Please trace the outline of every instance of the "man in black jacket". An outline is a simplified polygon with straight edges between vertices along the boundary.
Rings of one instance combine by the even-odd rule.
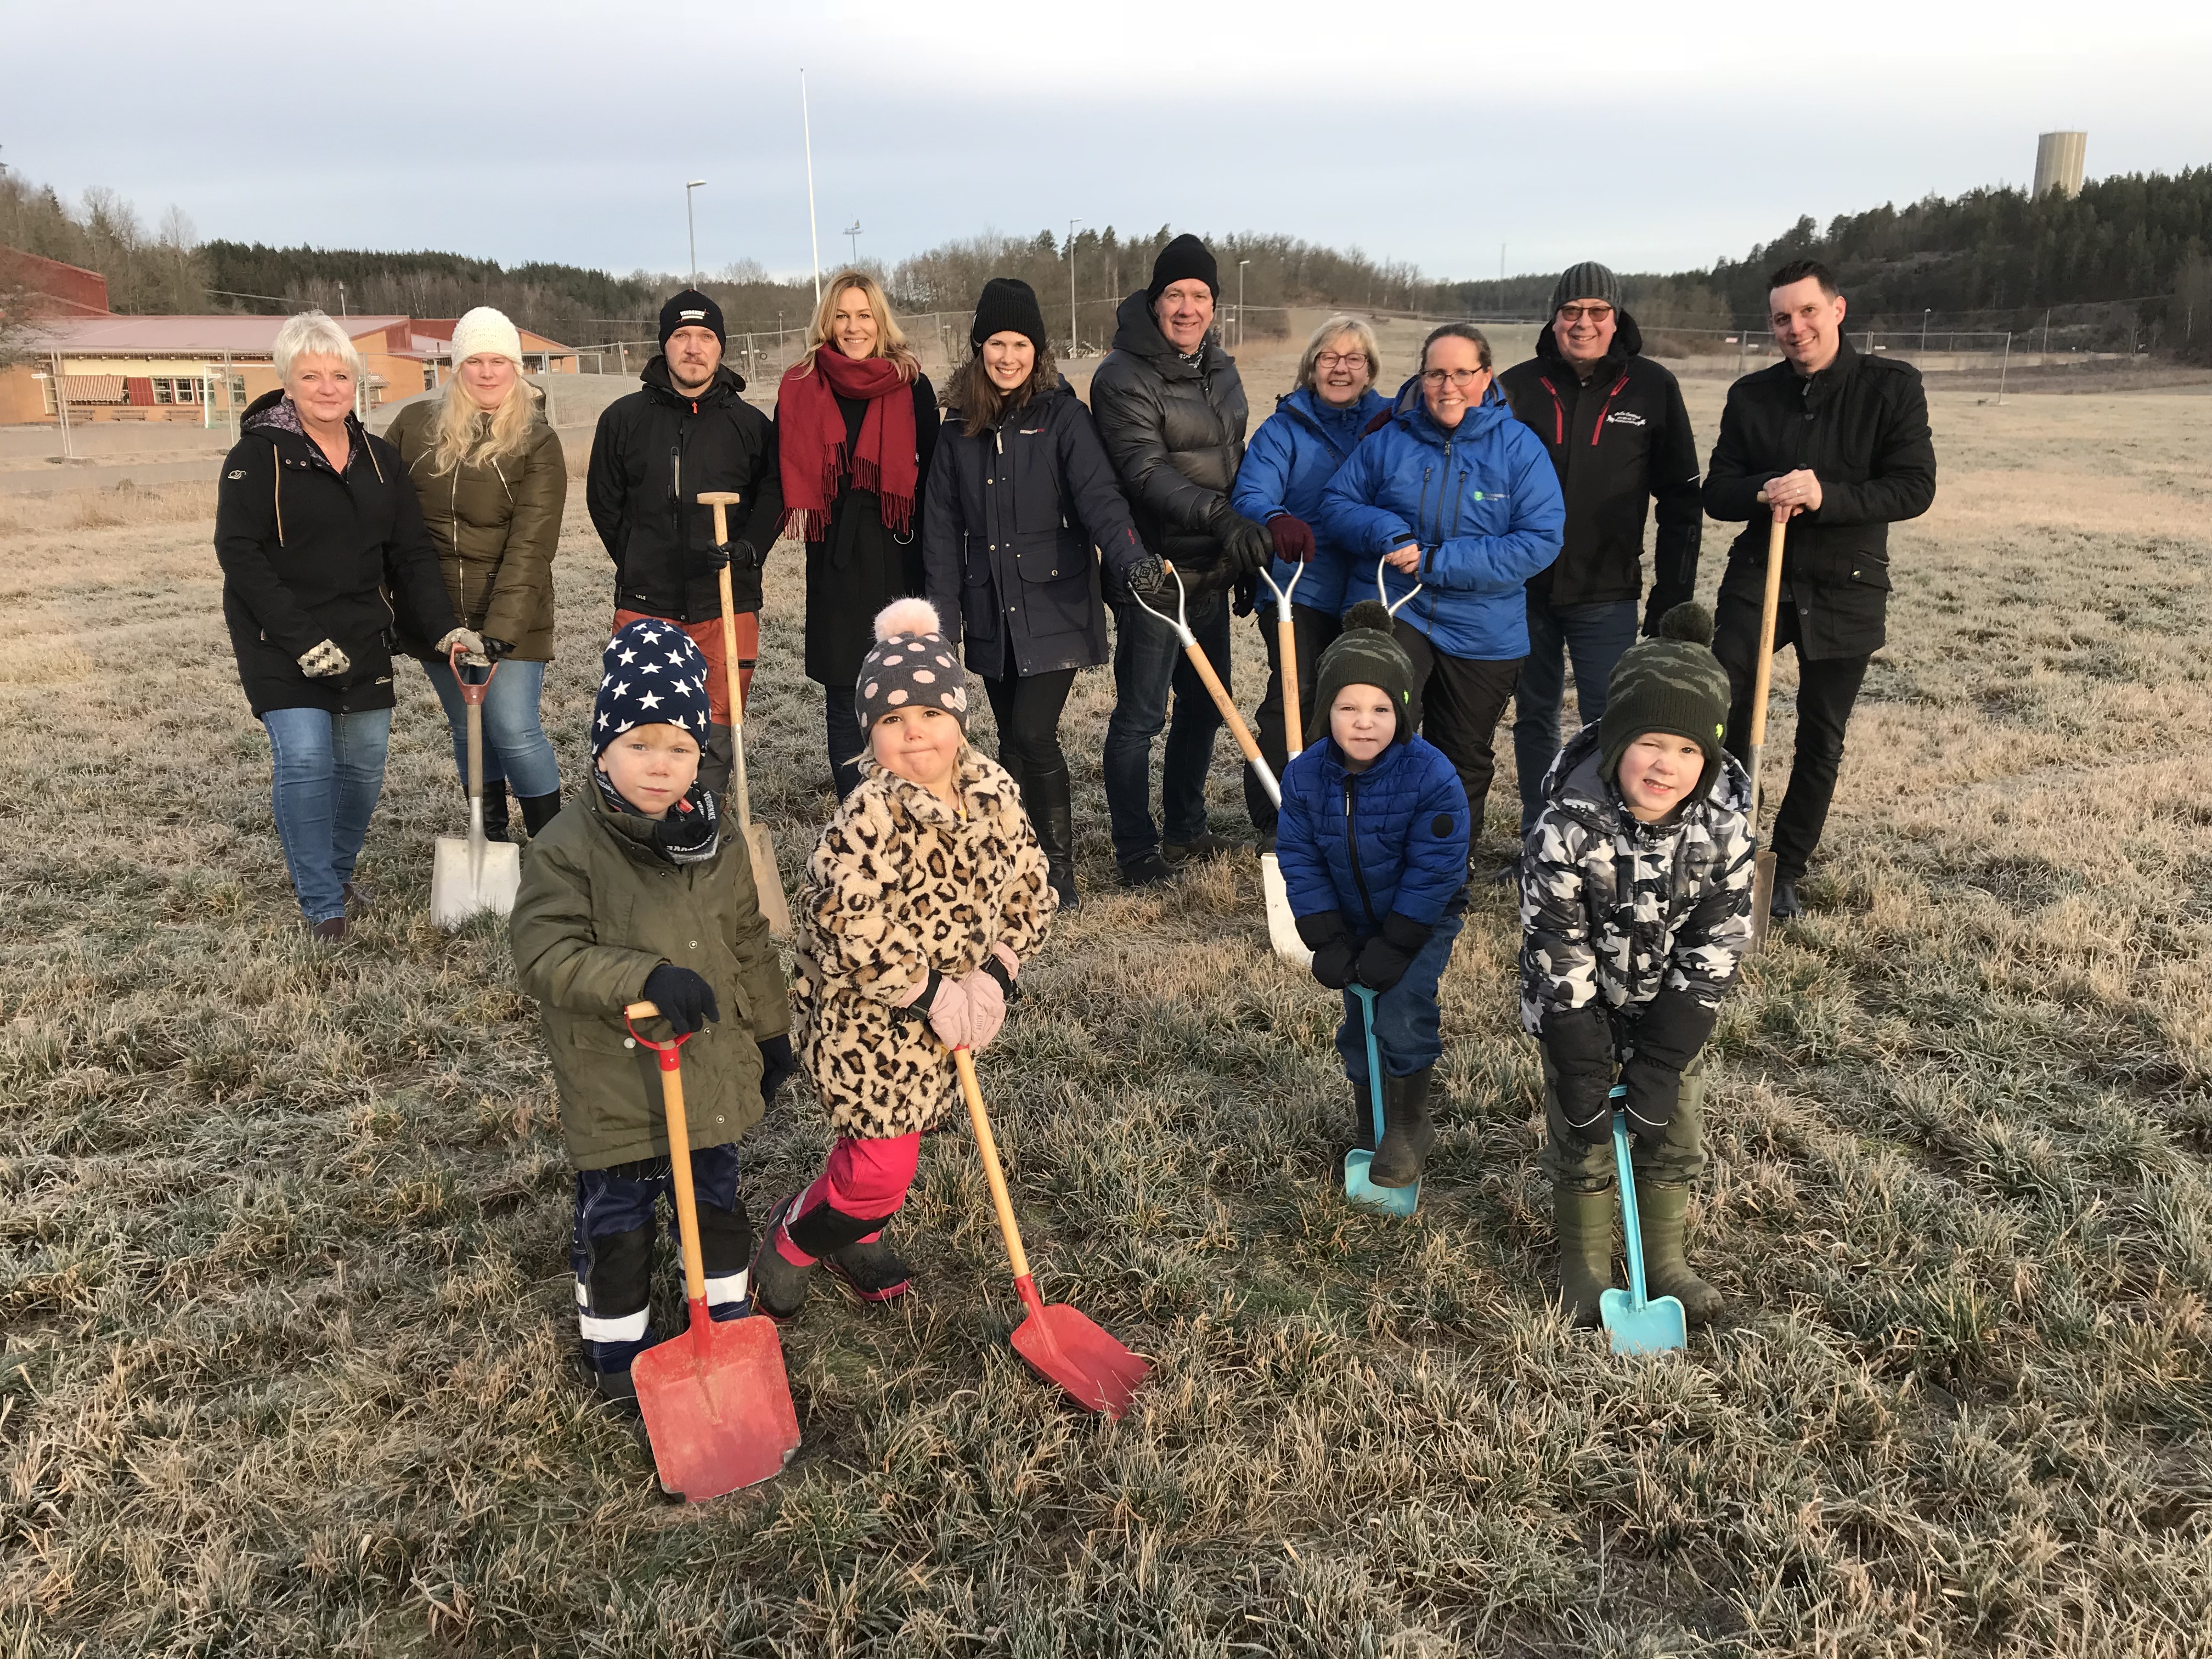
[[[1734,544],[1719,592],[1714,650],[1729,673],[1733,696],[1725,744],[1736,756],[1747,754],[1771,512],[1789,515],[1775,646],[1795,645],[1800,664],[1796,750],[1786,795],[1771,831],[1777,872],[1771,913],[1784,919],[1803,913],[1796,889],[1820,841],[1843,757],[1847,723],[1872,653],[1883,644],[1889,576],[1887,526],[1925,513],[1935,497],[1936,459],[1920,374],[1912,365],[1856,352],[1841,333],[1846,307],[1832,274],[1817,261],[1785,264],[1770,278],[1769,325],[1785,360],[1731,386],[1703,491],[1705,511],[1716,520],[1748,523]]]
[[[744,380],[721,363],[726,341],[722,314],[714,301],[693,289],[672,295],[661,310],[659,333],[662,350],[641,372],[645,388],[609,404],[598,422],[587,479],[587,509],[616,568],[614,629],[644,617],[676,623],[698,644],[710,666],[711,730],[699,776],[717,793],[726,788],[733,759],[713,513],[697,500],[702,493],[735,492],[745,499],[726,510],[741,691],[747,698],[757,645],[763,563],[784,514],[774,428],[768,417],[743,400]]]
[[[1119,308],[1115,348],[1094,373],[1091,408],[1147,548],[1176,568],[1188,589],[1190,629],[1225,687],[1231,683],[1231,591],[1270,560],[1273,544],[1266,530],[1235,512],[1228,499],[1243,451],[1248,404],[1237,367],[1212,336],[1218,280],[1214,258],[1195,235],[1180,235],[1158,256],[1148,288],[1131,294]],[[1172,630],[1146,614],[1115,583],[1116,705],[1109,718],[1103,749],[1103,775],[1117,861],[1124,882],[1139,886],[1170,878],[1176,862],[1228,854],[1241,845],[1207,832],[1204,787],[1221,718]],[[1168,721],[1170,687],[1175,704],[1162,767],[1164,842],[1150,811],[1150,745]]]
[[[1524,836],[1544,809],[1544,778],[1559,750],[1567,659],[1571,657],[1580,720],[1592,725],[1603,715],[1613,668],[1636,637],[1646,504],[1656,500],[1657,528],[1652,586],[1642,631],[1650,636],[1664,611],[1693,594],[1703,517],[1695,442],[1678,383],[1671,372],[1642,356],[1640,331],[1621,305],[1619,279],[1606,265],[1586,261],[1561,274],[1552,295],[1552,320],[1539,335],[1536,357],[1505,371],[1498,380],[1517,418],[1542,439],[1551,456],[1566,504],[1565,541],[1559,560],[1526,584],[1530,649],[1516,690],[1515,745]]]

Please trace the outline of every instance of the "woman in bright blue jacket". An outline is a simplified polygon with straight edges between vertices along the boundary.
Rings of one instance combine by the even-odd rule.
[[[1524,582],[1554,561],[1562,544],[1565,508],[1556,475],[1540,439],[1517,421],[1493,383],[1490,343],[1474,326],[1454,322],[1434,330],[1423,345],[1417,403],[1401,403],[1387,423],[1365,438],[1323,489],[1321,526],[1350,556],[1353,583],[1375,580],[1379,560],[1384,591],[1396,615],[1395,635],[1414,665],[1414,721],[1456,769],[1470,804],[1469,859],[1480,837],[1492,774],[1494,735],[1528,651]]]
[[[1276,410],[1253,434],[1237,476],[1231,501],[1239,514],[1267,527],[1276,552],[1270,574],[1279,588],[1297,582],[1292,601],[1299,708],[1311,714],[1316,659],[1339,632],[1339,617],[1363,593],[1346,592],[1349,560],[1317,524],[1322,489],[1387,403],[1373,386],[1380,370],[1379,349],[1372,328],[1362,319],[1341,314],[1329,318],[1311,335],[1300,364],[1296,388],[1277,401]],[[1273,595],[1261,588],[1255,608],[1269,663],[1268,682],[1254,724],[1262,754],[1279,777],[1286,758],[1279,639]],[[1246,769],[1247,805],[1265,853],[1274,845],[1276,812],[1255,773]]]

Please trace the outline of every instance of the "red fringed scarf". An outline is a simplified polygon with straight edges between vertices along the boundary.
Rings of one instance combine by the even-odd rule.
[[[811,368],[804,359],[785,373],[780,384],[776,414],[780,471],[787,513],[784,534],[819,541],[829,535],[831,505],[849,474],[852,487],[878,494],[882,522],[896,534],[908,533],[917,482],[916,436],[912,387],[888,358],[851,359],[826,343],[813,354]],[[836,401],[838,395],[868,402],[854,453],[848,454],[846,422]]]

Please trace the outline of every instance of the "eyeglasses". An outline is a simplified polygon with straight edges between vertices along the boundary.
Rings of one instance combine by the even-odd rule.
[[[1489,370],[1478,368],[1425,371],[1420,377],[1424,386],[1431,389],[1441,389],[1448,379],[1454,386],[1463,389],[1472,385],[1480,378],[1488,374]]]
[[[1586,318],[1593,323],[1601,324],[1613,316],[1613,306],[1599,304],[1581,306],[1568,305],[1559,307],[1557,313],[1559,319],[1571,325]]]
[[[1365,368],[1369,367],[1368,358],[1363,350],[1346,353],[1328,352],[1319,355],[1315,361],[1316,368],[1325,371],[1340,367]]]

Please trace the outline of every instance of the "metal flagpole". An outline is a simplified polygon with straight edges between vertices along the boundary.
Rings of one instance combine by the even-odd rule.
[[[812,252],[815,299],[818,307],[821,295],[819,251],[811,149],[811,114],[809,110],[804,68],[799,72],[802,97],[802,119],[805,146],[809,205],[810,233]]]

